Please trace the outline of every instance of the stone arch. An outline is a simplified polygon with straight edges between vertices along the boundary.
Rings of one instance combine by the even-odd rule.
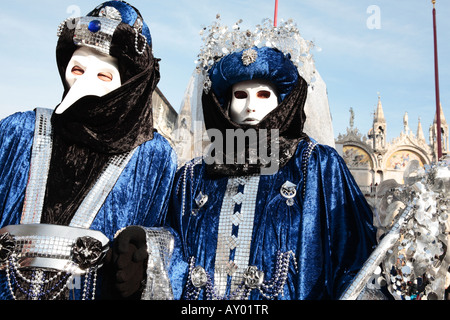
[[[369,169],[369,170],[374,168],[374,160],[370,152],[363,147],[359,145],[355,144],[347,144],[343,146],[343,156],[344,160],[349,168],[360,168]]]
[[[356,144],[347,144],[343,146],[343,158],[351,172],[356,182],[364,193],[370,193],[371,187],[373,186],[374,176],[374,171],[375,163],[371,153],[361,146]]]
[[[421,152],[415,148],[405,146],[397,148],[385,156],[384,169],[385,175],[384,179],[395,179],[398,183],[403,184],[403,175],[407,166],[410,161],[415,160],[419,161],[419,164],[422,166],[429,163],[428,157],[427,157]]]

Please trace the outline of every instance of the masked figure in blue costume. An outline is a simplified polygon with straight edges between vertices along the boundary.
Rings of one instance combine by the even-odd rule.
[[[206,77],[202,99],[204,123],[212,143],[206,155],[188,162],[176,175],[169,214],[171,226],[179,235],[170,274],[175,297],[179,299],[298,299],[305,300],[338,299],[369,256],[376,242],[371,210],[342,159],[334,149],[317,143],[302,131],[305,118],[304,107],[311,75],[307,69],[307,61],[301,61],[309,50],[302,42],[292,43],[299,39],[298,29],[289,22],[275,29],[269,27],[257,29],[254,33],[236,28],[230,31],[219,26],[212,28],[211,36],[200,56],[200,69],[205,72]],[[239,134],[247,136],[248,143],[236,147],[240,138]],[[269,40],[271,47],[264,46]]]
[[[153,57],[151,36],[148,27],[138,10],[123,1],[109,1],[100,5],[83,18],[65,20],[58,29],[57,63],[64,87],[63,101],[53,110],[41,109],[12,115],[0,122],[0,299],[85,299],[102,298],[100,287],[101,280],[109,279],[104,270],[106,252],[114,290],[121,297],[127,296],[121,284],[133,274],[146,274],[142,260],[147,259],[146,254],[137,252],[131,238],[119,232],[127,226],[138,225],[150,228],[161,223],[167,210],[170,192],[177,165],[176,156],[169,144],[153,127],[152,110],[152,95],[160,78],[158,59]],[[119,251],[129,257],[126,261],[127,273],[121,270],[117,262],[119,248],[107,251],[111,242],[122,235],[123,248]],[[156,230],[152,236],[163,238],[170,245],[171,238]],[[136,292],[143,295],[152,283],[148,283]]]

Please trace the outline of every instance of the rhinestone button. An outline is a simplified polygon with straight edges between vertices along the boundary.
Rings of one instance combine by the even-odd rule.
[[[193,285],[198,288],[204,287],[207,283],[207,275],[205,270],[201,266],[197,266],[192,270],[191,279]]]

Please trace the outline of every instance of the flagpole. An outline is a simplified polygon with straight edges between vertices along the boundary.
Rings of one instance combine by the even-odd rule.
[[[437,141],[438,157],[437,161],[439,161],[442,157],[441,134],[441,130],[440,107],[440,101],[439,82],[438,61],[437,38],[436,14],[436,9],[435,5],[437,0],[432,0],[433,8],[433,22],[434,44],[434,52],[435,74],[435,79],[436,101],[436,119],[437,129],[436,127],[437,134],[437,138],[436,136]]]
[[[278,0],[275,0],[275,8],[274,23],[274,27],[277,27],[278,13]]]

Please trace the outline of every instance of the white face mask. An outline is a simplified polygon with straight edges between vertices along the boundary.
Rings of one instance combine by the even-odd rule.
[[[75,51],[67,67],[65,77],[70,90],[56,110],[56,114],[61,114],[82,97],[91,95],[101,97],[118,88],[121,86],[121,82],[117,59],[113,57],[104,55],[99,53],[93,49],[85,47],[81,47]]]
[[[278,106],[278,99],[275,87],[269,83],[259,80],[248,80],[250,81],[245,81],[235,84],[232,88],[232,98],[230,110],[230,116],[233,121],[239,124],[256,125],[268,114]]]

